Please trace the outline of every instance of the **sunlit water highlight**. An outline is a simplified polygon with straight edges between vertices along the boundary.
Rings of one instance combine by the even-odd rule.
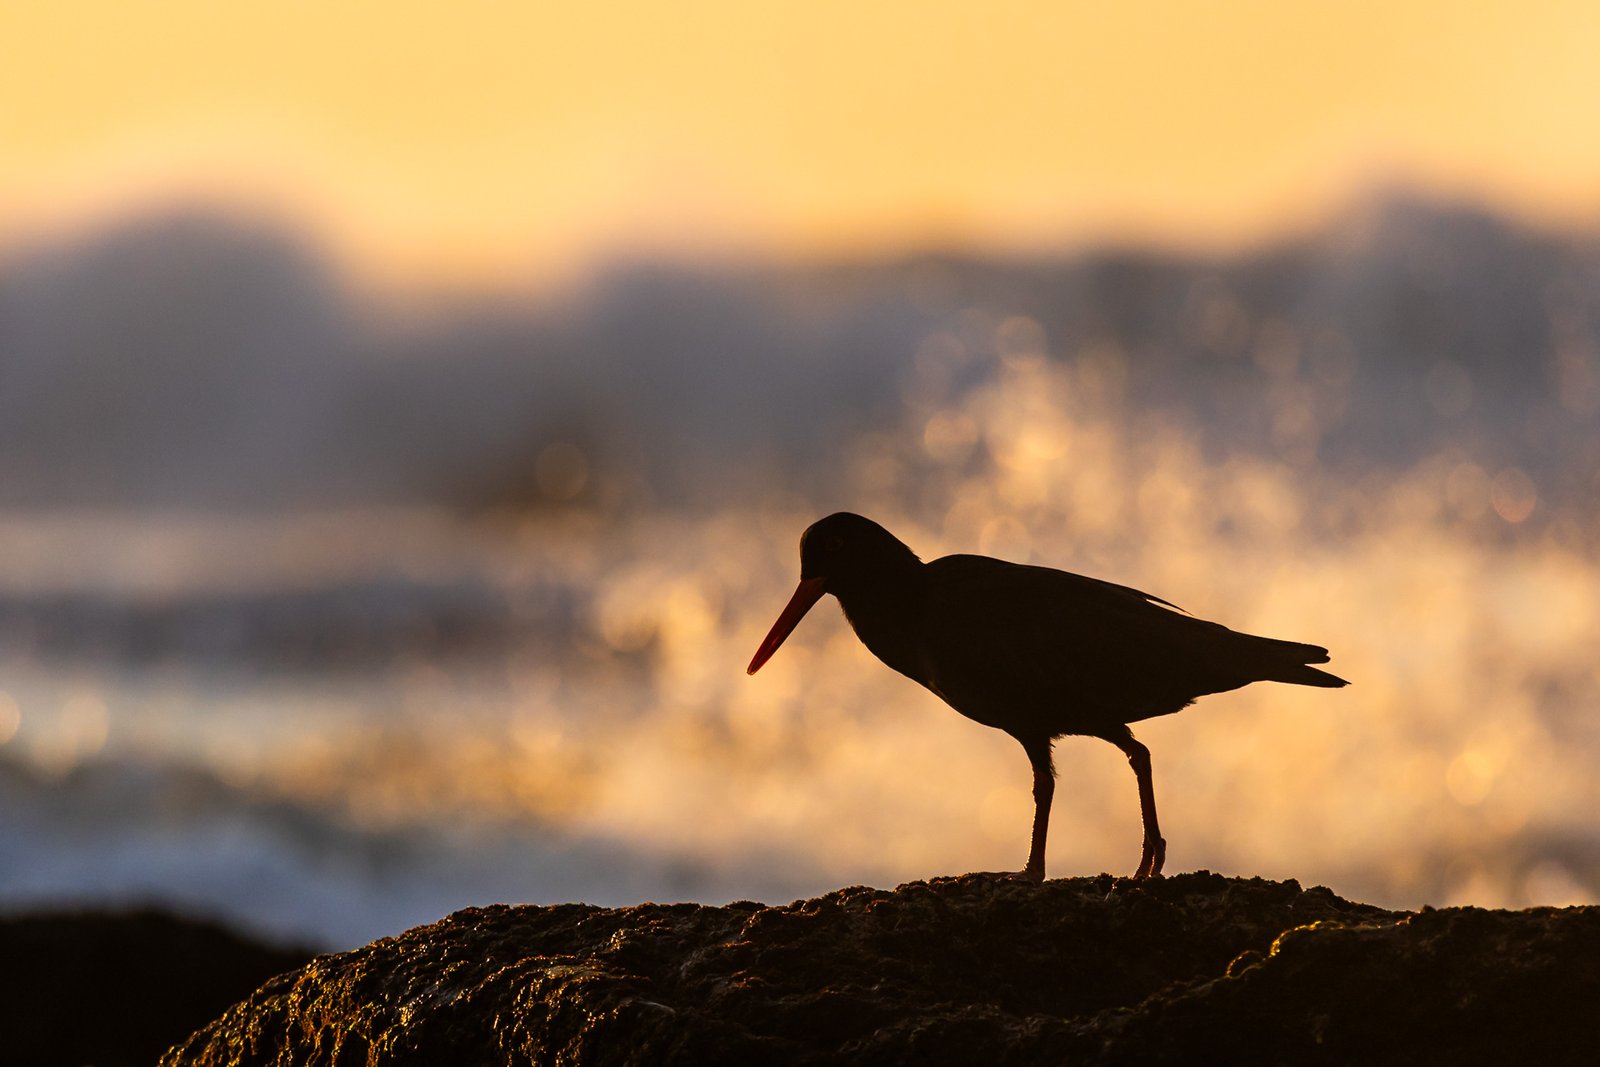
[[[0,591],[12,601],[0,662],[0,788],[6,796],[0,902],[157,897],[273,930],[347,944],[486,900],[784,899],[829,888],[1021,866],[1030,812],[1026,762],[1013,740],[965,720],[873,659],[824,605],[753,679],[742,669],[794,583],[798,533],[818,516],[844,507],[876,517],[926,557],[971,550],[1093,574],[1151,591],[1237,629],[1329,645],[1346,691],[1261,684],[1136,728],[1152,751],[1170,867],[1298,879],[1383,905],[1559,905],[1600,900],[1599,664],[1600,580],[1588,501],[1552,499],[1523,470],[1485,470],[1456,453],[1356,478],[1289,457],[1209,456],[1186,431],[1121,409],[1115,352],[1049,360],[1025,320],[996,355],[971,354],[952,337],[926,344],[907,385],[904,423],[859,441],[831,499],[779,492],[710,512],[563,512],[466,520],[426,511],[356,512],[267,519],[15,514],[0,522]],[[1060,780],[1048,865],[1053,875],[1133,870],[1140,840],[1132,775],[1113,746],[1073,737],[1056,743]],[[1289,395],[1277,414],[1291,443],[1317,416]]]

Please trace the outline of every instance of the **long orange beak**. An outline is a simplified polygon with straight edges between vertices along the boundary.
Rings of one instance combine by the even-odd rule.
[[[757,650],[747,669],[747,674],[754,674],[776,651],[808,611],[826,593],[826,580],[822,578],[802,578],[791,598]]]

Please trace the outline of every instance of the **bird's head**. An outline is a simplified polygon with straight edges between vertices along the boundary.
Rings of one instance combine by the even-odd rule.
[[[751,660],[747,673],[753,674],[768,660],[808,611],[826,593],[854,589],[890,579],[920,562],[910,548],[879,524],[853,513],[839,512],[813,523],[800,538],[801,578],[797,589]]]

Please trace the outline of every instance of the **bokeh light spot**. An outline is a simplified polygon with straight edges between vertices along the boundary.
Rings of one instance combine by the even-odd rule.
[[[575,445],[567,442],[556,442],[542,448],[535,461],[535,477],[540,490],[549,499],[560,502],[572,501],[582,493],[589,480],[590,466],[586,454]]]
[[[1519,524],[1527,520],[1535,509],[1537,502],[1536,487],[1529,476],[1518,468],[1507,468],[1495,476],[1491,488],[1491,500],[1494,511],[1505,521],[1512,524]]]
[[[1000,516],[986,523],[979,536],[979,553],[1017,562],[1027,562],[1031,554],[1033,540],[1026,526],[1017,518],[1010,516]]]
[[[0,691],[0,745],[6,744],[16,736],[19,730],[21,722],[21,711],[18,702],[8,693]]]
[[[1493,786],[1499,771],[1499,762],[1494,753],[1481,749],[1470,749],[1458,755],[1446,768],[1446,786],[1452,797],[1462,806],[1473,807],[1482,803]]]
[[[985,834],[995,841],[1016,846],[1020,854],[1032,816],[1033,804],[1030,794],[1020,787],[1000,786],[990,790],[979,804],[978,821]]]
[[[966,459],[977,441],[978,429],[974,420],[962,414],[951,413],[935,415],[925,425],[923,437],[924,446],[930,457],[941,463],[954,464]]]

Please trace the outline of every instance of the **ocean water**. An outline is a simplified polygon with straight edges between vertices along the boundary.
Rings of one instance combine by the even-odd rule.
[[[1600,900],[1600,665],[1596,501],[1600,484],[1600,258],[1584,239],[1531,236],[1481,217],[1400,205],[1311,241],[1216,263],[1120,253],[1023,264],[940,259],[857,267],[623,271],[554,306],[456,305],[407,318],[343,292],[291,244],[211,223],[151,224],[16,258],[6,267],[13,388],[0,406],[52,434],[8,442],[0,505],[0,908],[155,901],[264,932],[343,948],[488,901],[788,900],[833,888],[1021,866],[1031,811],[1027,765],[1015,741],[965,720],[870,657],[828,600],[754,678],[743,667],[793,587],[803,527],[839,508],[876,517],[925,557],[972,550],[1133,584],[1237,629],[1328,645],[1348,690],[1258,684],[1136,728],[1152,752],[1169,867],[1297,879],[1386,906],[1565,904]],[[1132,775],[1112,745],[1062,738],[1050,873],[1132,872],[1141,834]],[[151,256],[168,268],[142,302],[106,296]],[[98,384],[113,366],[145,399],[108,399]]]

